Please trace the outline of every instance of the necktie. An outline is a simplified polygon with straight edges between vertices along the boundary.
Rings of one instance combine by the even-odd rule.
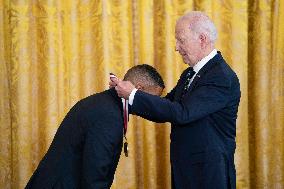
[[[184,93],[188,90],[190,81],[193,76],[194,76],[195,72],[192,67],[190,67],[187,74],[185,83],[184,88],[183,94]]]

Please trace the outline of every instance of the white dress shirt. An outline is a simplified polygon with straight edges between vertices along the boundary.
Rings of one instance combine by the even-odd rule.
[[[194,69],[195,73],[191,79],[189,83],[189,85],[191,84],[196,75],[198,75],[198,73],[203,66],[217,54],[217,50],[215,49],[205,57],[198,62],[193,66],[193,71]],[[134,100],[134,97],[138,89],[134,88],[136,89],[133,89],[129,96],[129,100],[128,101],[129,105],[132,105]]]

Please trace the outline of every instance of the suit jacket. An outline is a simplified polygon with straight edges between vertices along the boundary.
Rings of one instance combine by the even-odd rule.
[[[234,160],[237,112],[240,99],[240,87],[238,79],[236,75],[233,71],[226,63],[219,51],[196,75],[185,95],[182,95],[188,69],[183,72],[177,84],[171,92],[164,98],[137,91],[131,109],[131,113],[136,114],[147,119],[158,122],[171,122],[171,150],[170,154],[172,173],[172,187],[176,189],[201,188],[219,189],[226,188],[236,188],[235,183],[236,182],[235,173]]]
[[[59,127],[50,147],[38,166],[36,170],[27,185],[25,189],[50,189],[54,188],[67,189],[103,189],[110,188],[119,159],[122,147],[123,135],[123,122],[122,103],[114,89],[112,89],[88,97],[80,101],[75,105],[70,110]]]

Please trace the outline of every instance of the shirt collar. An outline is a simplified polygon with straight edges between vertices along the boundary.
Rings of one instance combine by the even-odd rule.
[[[194,69],[195,73],[198,73],[201,68],[210,60],[217,54],[217,50],[215,48],[212,52],[198,62],[193,66],[193,71]]]

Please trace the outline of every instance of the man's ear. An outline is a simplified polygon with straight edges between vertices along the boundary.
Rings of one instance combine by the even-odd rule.
[[[135,88],[139,90],[143,90],[144,89],[143,85],[139,82],[135,85]]]
[[[202,33],[200,34],[199,35],[199,39],[201,42],[205,42],[207,39],[206,35]]]
[[[208,40],[206,35],[202,33],[199,35],[200,44],[201,42],[201,47],[204,48],[207,44],[207,40]]]

